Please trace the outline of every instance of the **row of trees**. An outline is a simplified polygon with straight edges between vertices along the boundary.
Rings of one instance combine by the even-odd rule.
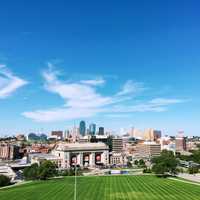
[[[24,170],[23,174],[25,179],[28,180],[44,180],[48,179],[52,177],[61,176],[74,176],[75,174],[75,169],[73,168],[62,171],[58,171],[57,168],[57,167],[53,162],[49,161],[43,161],[39,166],[37,163],[33,164],[29,167],[25,169]],[[82,172],[80,168],[76,168],[76,174],[77,176],[81,176],[82,174]]]

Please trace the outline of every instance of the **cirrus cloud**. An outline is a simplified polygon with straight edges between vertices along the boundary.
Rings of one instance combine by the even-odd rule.
[[[64,100],[65,104],[57,108],[51,108],[48,110],[44,110],[40,109],[33,111],[29,111],[22,113],[22,115],[35,121],[40,122],[48,122],[69,120],[76,119],[84,118],[93,117],[98,114],[102,113],[105,115],[120,115],[129,114],[135,112],[163,112],[167,110],[169,105],[180,103],[185,102],[181,99],[169,98],[155,98],[151,100],[145,101],[144,100],[138,103],[135,103],[135,98],[137,94],[145,90],[144,84],[140,82],[135,82],[131,80],[126,81],[122,88],[117,93],[107,96],[99,92],[97,87],[106,83],[106,82],[103,78],[86,80],[73,81],[67,80],[62,80],[58,77],[62,74],[53,68],[56,68],[50,63],[48,63],[48,69],[42,72],[42,76],[44,80],[44,89],[59,96]]]
[[[88,85],[96,86],[105,84],[105,80],[101,77],[100,77],[96,79],[85,80],[81,80],[80,83],[82,83]]]
[[[16,76],[4,65],[0,64],[0,98],[2,99],[7,97],[11,95],[18,89],[23,86],[27,84],[28,82],[24,80],[23,79]]]
[[[139,82],[134,82],[133,80],[129,80],[127,81],[126,81],[124,85],[122,87],[121,92],[120,90],[117,94],[118,96],[132,94],[136,94],[145,90],[147,88],[145,88],[143,83]]]

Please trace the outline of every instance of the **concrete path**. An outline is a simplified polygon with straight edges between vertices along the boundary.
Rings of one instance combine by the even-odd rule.
[[[177,181],[186,183],[194,185],[196,185],[200,186],[200,183],[189,181],[175,178],[170,177],[169,179]]]
[[[177,175],[178,177],[188,180],[196,182],[199,182],[200,184],[200,174],[195,174],[195,175],[183,173],[181,173]]]

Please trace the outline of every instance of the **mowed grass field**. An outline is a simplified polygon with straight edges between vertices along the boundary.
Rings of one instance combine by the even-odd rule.
[[[77,177],[77,200],[200,200],[200,186],[168,179],[161,179],[154,176],[108,176],[104,177]],[[0,190],[0,200],[73,200],[74,190],[74,177],[65,177],[67,178],[45,181],[40,181],[36,182],[28,183],[24,185],[14,187],[7,189]]]

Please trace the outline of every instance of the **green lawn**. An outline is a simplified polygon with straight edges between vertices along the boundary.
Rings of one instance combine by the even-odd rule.
[[[105,177],[77,177],[77,200],[200,200],[200,186],[168,179],[162,179],[152,176],[110,176]],[[0,200],[73,200],[74,177],[66,177],[65,179],[53,180],[41,182],[41,181],[30,183],[23,185],[7,189],[0,190]]]

